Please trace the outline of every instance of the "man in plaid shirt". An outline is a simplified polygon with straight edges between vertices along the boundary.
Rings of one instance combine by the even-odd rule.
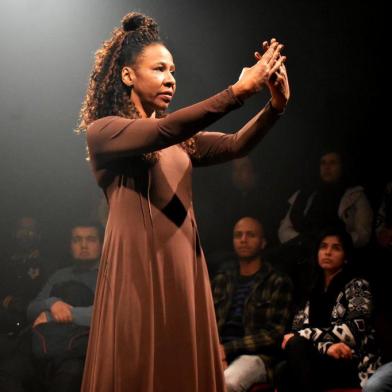
[[[266,244],[261,223],[254,218],[244,217],[238,221],[234,227],[233,236],[233,246],[238,259],[238,265],[232,268],[227,268],[218,273],[213,280],[212,285],[215,308],[221,344],[221,354],[225,373],[225,379],[228,392],[246,391],[253,383],[271,381],[271,369],[278,359],[281,340],[291,320],[292,290],[291,280],[277,272],[266,262],[262,258],[262,251]]]

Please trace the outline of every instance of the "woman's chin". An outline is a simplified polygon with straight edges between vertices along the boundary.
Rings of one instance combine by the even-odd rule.
[[[163,111],[167,110],[170,104],[171,103],[167,103],[161,102],[163,103],[156,104],[155,107],[155,111]]]

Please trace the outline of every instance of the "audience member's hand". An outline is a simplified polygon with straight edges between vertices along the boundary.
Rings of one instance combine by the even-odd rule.
[[[226,355],[224,347],[221,343],[219,346],[220,351],[220,355],[223,367],[223,370],[225,370],[228,366],[226,358]]]
[[[350,347],[344,343],[340,342],[342,343],[337,343],[330,346],[327,351],[327,355],[328,355],[336,359],[351,359],[352,357],[352,352]]]
[[[289,334],[285,334],[283,338],[282,345],[281,343],[281,348],[284,350],[288,341],[294,336],[294,333],[287,333]]]
[[[50,309],[52,316],[56,322],[65,323],[72,322],[72,306],[62,301],[58,301],[54,303],[53,303]]]
[[[9,295],[8,295],[2,300],[2,304],[5,309],[7,309],[12,301],[13,301],[13,296]]]
[[[43,312],[39,314],[39,315],[35,320],[33,324],[33,328],[34,327],[40,324],[47,323],[48,321],[47,316],[45,312]]]

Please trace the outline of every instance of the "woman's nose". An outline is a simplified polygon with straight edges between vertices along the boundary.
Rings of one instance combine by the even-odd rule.
[[[165,78],[165,85],[169,85],[174,86],[176,81],[175,80],[175,79],[172,73],[170,72],[168,72]]]

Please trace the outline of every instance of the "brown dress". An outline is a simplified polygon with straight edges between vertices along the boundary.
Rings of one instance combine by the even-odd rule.
[[[241,130],[233,135],[213,132],[198,132],[240,105],[230,88],[206,100],[175,112],[162,119],[141,119],[133,120],[112,116],[97,120],[88,128],[87,139],[93,171],[108,200],[109,210],[94,306],[94,310],[82,390],[92,392],[219,392],[225,390],[219,350],[219,343],[206,263],[199,243],[192,202],[192,189],[191,176],[192,166],[217,163],[243,155],[262,137],[278,116],[269,105]],[[190,157],[178,143],[194,135],[198,153]],[[140,154],[158,150],[159,154],[158,162],[149,165],[141,161]]]

